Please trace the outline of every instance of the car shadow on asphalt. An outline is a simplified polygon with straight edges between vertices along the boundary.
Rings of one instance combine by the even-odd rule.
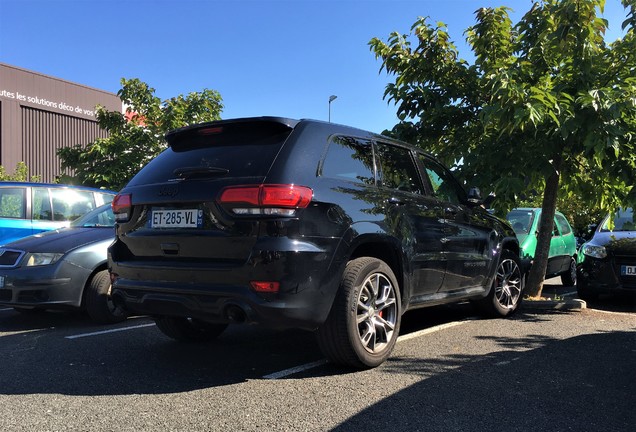
[[[0,394],[36,394],[113,395],[174,393],[239,383],[254,379],[260,379],[271,373],[324,360],[312,332],[296,330],[279,331],[256,326],[241,325],[231,326],[217,341],[200,344],[180,343],[166,337],[146,317],[134,318],[114,326],[97,326],[80,314],[46,314],[24,316],[16,314],[0,320],[0,330],[9,334],[3,335],[0,350]],[[478,318],[470,303],[411,311],[404,315],[401,334],[405,335],[451,322]],[[357,373],[353,369],[327,364],[310,372],[312,377]],[[530,313],[520,310],[510,318],[531,321],[549,319],[545,314],[555,312]],[[539,339],[531,340],[499,341],[503,347],[513,348],[514,344],[546,346],[552,341]],[[69,339],[68,335],[94,331],[99,335]],[[386,364],[390,368],[407,360],[391,357]],[[462,364],[470,359],[455,358],[451,363],[449,359],[441,359],[453,367],[457,359]],[[418,365],[435,364],[433,359]],[[126,331],[105,332],[131,327]],[[300,379],[304,374],[289,376]],[[406,364],[407,370],[416,366]]]
[[[241,325],[231,326],[215,341],[207,343],[181,343],[164,336],[148,318],[139,317],[113,326],[97,326],[81,315],[51,313],[23,316],[16,313],[0,320],[0,328],[4,333],[0,350],[0,394],[34,394],[109,395],[175,393],[244,382],[303,365],[324,361],[313,332],[297,330],[275,330],[257,326]],[[459,305],[454,307],[440,307],[423,309],[405,314],[402,335],[441,324],[469,318],[475,313],[471,307]],[[333,375],[353,373],[351,369],[328,364],[320,368]]]
[[[91,321],[85,313],[77,311],[55,311],[35,310],[19,312],[15,311],[10,308],[3,309],[0,313],[0,332],[13,332],[41,330],[55,328],[62,329],[66,328],[78,329],[93,328],[97,326],[103,327]]]
[[[564,340],[539,337],[515,339],[502,338],[499,342],[503,350],[484,355],[449,355],[430,359],[391,358],[383,368],[389,373],[410,374],[422,377],[417,383],[385,398],[340,424],[333,431],[363,430],[364,426],[373,425],[374,429],[400,431],[486,430],[545,431],[578,430],[592,431],[631,430],[636,420],[634,409],[636,398],[632,383],[636,382],[636,355],[633,332],[616,331],[579,336]],[[521,354],[511,349],[518,345],[530,349]],[[572,368],[572,362],[585,366]]]

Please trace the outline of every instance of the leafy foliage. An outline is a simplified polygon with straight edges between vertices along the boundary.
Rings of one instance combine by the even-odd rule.
[[[8,174],[3,166],[0,166],[0,181],[7,181],[28,182],[26,181],[34,182],[38,182],[42,179],[40,175],[29,175],[29,170],[26,164],[22,161],[17,164],[13,174]]]
[[[508,8],[483,8],[476,11],[476,23],[464,32],[476,60],[471,64],[461,58],[443,23],[431,24],[427,18],[418,18],[409,35],[391,34],[386,43],[377,38],[370,40],[371,49],[382,62],[381,68],[396,79],[386,87],[385,98],[396,103],[400,122],[389,134],[418,144],[454,167],[464,181],[495,193],[497,211],[505,212],[531,191],[538,191],[542,196],[542,221],[535,260],[528,281],[529,295],[540,295],[547,264],[551,226],[558,198],[566,200],[578,195],[591,208],[607,211],[636,201],[633,179],[636,166],[636,0],[621,0],[629,15],[623,25],[626,36],[609,44],[603,39],[609,23],[597,14],[604,9],[605,0],[545,0],[535,2],[517,24],[511,22]]]
[[[218,120],[223,107],[221,95],[213,90],[206,89],[201,92],[193,92],[185,96],[180,95],[164,101],[155,96],[155,89],[138,79],[121,79],[122,88],[117,94],[127,108],[125,115],[118,111],[109,111],[103,107],[98,107],[96,116],[100,128],[108,131],[109,137],[97,139],[86,147],[79,145],[58,149],[58,156],[62,159],[62,170],[69,169],[75,173],[73,178],[63,178],[63,182],[76,182],[90,186],[119,190],[146,164],[166,147],[163,137],[167,131],[192,124]]]

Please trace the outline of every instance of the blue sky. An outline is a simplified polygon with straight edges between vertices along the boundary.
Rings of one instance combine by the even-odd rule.
[[[419,0],[125,0],[0,0],[0,62],[115,93],[120,87],[120,78],[138,78],[156,89],[156,95],[162,99],[207,88],[217,90],[224,99],[223,118],[269,115],[327,120],[330,94],[339,96],[331,105],[331,121],[379,132],[392,127],[397,121],[395,107],[383,99],[384,88],[391,78],[379,72],[380,64],[368,47],[368,43],[374,36],[386,41],[391,32],[408,33],[418,16],[429,16],[433,20],[446,22],[463,58],[471,57],[463,36],[464,30],[474,23],[474,11],[480,7],[506,5],[514,10],[512,17],[515,22],[531,5],[531,0]],[[619,36],[624,13],[619,0],[607,0],[605,16],[610,22],[609,40]]]

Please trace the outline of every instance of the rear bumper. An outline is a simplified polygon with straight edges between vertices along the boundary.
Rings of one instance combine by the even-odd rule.
[[[114,277],[112,296],[115,303],[133,313],[157,316],[191,317],[208,322],[220,322],[257,323],[279,328],[297,328],[313,330],[326,320],[339,285],[344,263],[336,263],[329,261],[332,255],[319,248],[302,247],[292,251],[256,250],[248,261],[240,265],[217,262],[193,262],[186,260],[118,260],[117,244],[109,248],[109,265]],[[280,290],[276,293],[256,292],[251,286],[250,281],[280,282]]]

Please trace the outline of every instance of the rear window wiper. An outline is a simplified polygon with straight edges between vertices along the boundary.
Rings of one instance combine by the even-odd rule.
[[[173,174],[181,178],[202,177],[210,177],[224,175],[230,172],[228,169],[216,167],[203,167],[199,166],[197,167],[188,167],[176,168],[173,172]]]

